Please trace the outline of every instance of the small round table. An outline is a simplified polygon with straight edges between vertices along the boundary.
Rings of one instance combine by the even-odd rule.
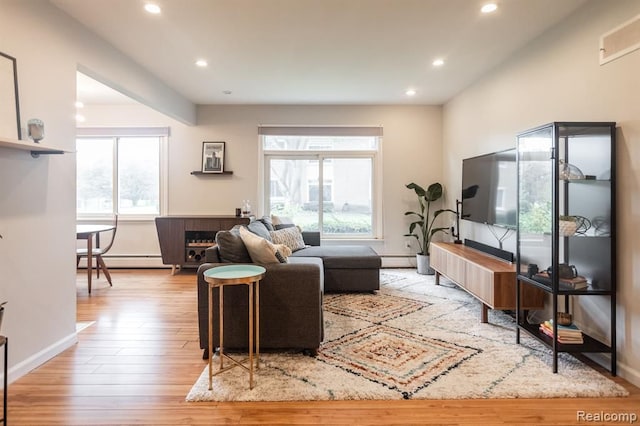
[[[259,282],[264,276],[266,272],[264,267],[256,265],[235,264],[210,268],[204,272],[204,279],[208,283],[209,325],[208,334],[209,390],[212,390],[212,377],[237,366],[241,367],[249,372],[249,379],[250,389],[253,389],[253,374],[254,332],[255,338],[256,369],[259,369]],[[248,327],[248,355],[249,367],[242,364],[247,360],[237,361],[224,353],[223,338],[223,288],[228,285],[247,285],[249,290],[248,305],[249,322]],[[213,288],[219,288],[219,347],[220,367],[214,374],[212,369],[213,347],[213,333],[212,329],[213,311]],[[225,368],[223,362],[225,358],[230,360],[233,364]],[[255,312],[255,333],[254,330],[254,310]]]

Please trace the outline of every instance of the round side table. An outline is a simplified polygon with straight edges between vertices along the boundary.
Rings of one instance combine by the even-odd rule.
[[[208,285],[209,323],[208,336],[209,390],[212,390],[212,377],[237,366],[249,371],[249,378],[250,390],[254,385],[253,375],[254,365],[253,359],[254,349],[254,332],[255,334],[255,347],[256,369],[259,369],[259,282],[264,276],[266,272],[265,268],[257,265],[241,264],[214,267],[204,272],[204,278]],[[223,288],[229,285],[247,285],[249,290],[248,305],[249,322],[248,326],[248,367],[242,363],[247,360],[237,361],[224,353],[223,334],[223,314],[224,310],[223,301]],[[212,369],[213,347],[213,339],[212,322],[214,313],[213,302],[213,288],[219,288],[219,349],[220,367],[214,374]],[[224,359],[231,361],[231,365],[224,367]],[[255,312],[255,332],[254,329],[254,310]]]

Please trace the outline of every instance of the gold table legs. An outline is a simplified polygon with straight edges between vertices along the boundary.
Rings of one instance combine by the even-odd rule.
[[[248,313],[249,317],[248,332],[248,358],[240,361],[238,361],[224,353],[224,337],[223,316],[224,312],[223,295],[224,284],[209,284],[208,288],[209,316],[208,346],[209,382],[208,390],[212,390],[212,381],[214,376],[238,366],[249,372],[249,379],[250,389],[254,388],[254,380],[253,376],[254,368],[254,337],[255,339],[255,368],[259,370],[259,280],[242,283],[248,285]],[[220,365],[218,369],[214,374],[213,369],[213,337],[212,322],[214,313],[213,304],[213,287],[219,288],[219,352]],[[225,359],[229,360],[232,364],[225,367],[224,362]],[[248,366],[243,363],[248,362]]]

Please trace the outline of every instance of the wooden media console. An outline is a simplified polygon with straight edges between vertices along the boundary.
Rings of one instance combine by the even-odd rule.
[[[452,281],[482,302],[481,322],[488,323],[488,309],[509,310],[516,310],[516,269],[514,264],[498,259],[475,249],[459,244],[439,242],[431,243],[430,256],[430,265],[436,272],[436,285],[439,285],[440,274]],[[521,309],[544,309],[544,291],[533,286],[522,284],[521,289]]]

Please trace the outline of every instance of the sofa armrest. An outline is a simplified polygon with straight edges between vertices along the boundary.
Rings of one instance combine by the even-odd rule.
[[[208,263],[221,263],[221,260],[219,254],[219,249],[217,245],[212,245],[214,246],[208,247],[205,251],[205,262]]]
[[[320,246],[320,232],[316,231],[303,231],[302,233],[303,239],[306,245],[315,246]]]
[[[265,309],[261,309],[261,333],[267,333],[273,341],[275,335],[279,338],[289,338],[296,343],[301,342],[303,348],[317,348],[323,336],[322,309],[322,267],[316,263],[263,264],[266,270],[265,276],[260,282],[260,304]],[[216,266],[230,265],[227,263],[205,263],[200,266],[197,273],[198,297],[198,311],[200,346],[203,350],[208,347],[208,284],[204,279],[204,271]],[[232,312],[232,306],[246,304],[245,297],[240,295],[239,288],[229,288],[224,291],[226,312]],[[269,327],[277,325],[287,313],[293,316],[287,324],[286,332],[269,333]],[[237,329],[230,329],[229,337],[225,334],[225,340],[232,348],[236,335],[247,332],[241,326]],[[214,317],[214,343],[218,343],[217,317]],[[218,289],[214,289],[214,310],[218,310]],[[234,326],[233,321],[225,322],[225,329]],[[284,342],[282,347],[288,347],[290,342]]]

